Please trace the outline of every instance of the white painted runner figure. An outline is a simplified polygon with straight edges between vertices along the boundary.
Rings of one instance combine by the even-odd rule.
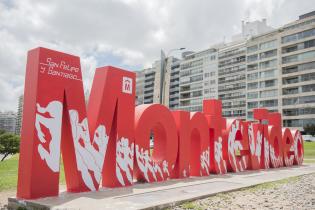
[[[152,172],[151,173],[155,181],[157,181],[157,179],[154,168],[153,167],[150,162],[150,158],[149,155],[148,150],[144,150],[143,148],[139,149],[139,145],[137,145],[135,146],[136,150],[136,159],[138,166],[140,170],[143,174],[147,182],[150,182],[149,175],[148,177],[148,172]]]
[[[207,149],[200,154],[200,160],[201,168],[205,170],[206,170],[207,175],[211,174],[209,173],[210,159],[210,147],[207,148]]]
[[[98,151],[94,148],[90,140],[89,133],[87,118],[84,118],[80,124],[79,120],[79,116],[77,110],[71,110],[69,111],[72,133],[74,142],[75,152],[77,164],[77,169],[81,172],[82,178],[87,187],[92,191],[96,190],[93,181],[92,177],[88,170],[94,171],[94,176],[97,182],[99,183],[101,179],[102,173],[103,164],[107,147],[108,141],[108,137],[106,134],[106,130],[104,125],[99,125],[95,132],[97,133],[94,136],[95,140],[94,140],[100,150]],[[79,139],[83,140],[83,144],[82,146]]]
[[[38,146],[38,151],[41,159],[45,161],[50,169],[54,172],[59,172],[60,145],[61,135],[62,116],[63,106],[61,102],[57,101],[51,101],[46,107],[42,107],[37,102],[37,111],[35,119],[35,126],[37,133],[37,135],[40,141],[41,142]],[[42,125],[47,128],[50,132],[51,138],[49,145],[49,151],[46,150],[41,143],[45,143],[46,143],[45,136],[41,128],[41,124]],[[41,114],[49,113],[50,117],[46,117]]]
[[[163,172],[167,174],[168,178],[170,175],[168,168],[168,163],[165,159],[162,163],[163,167]],[[173,167],[171,168],[174,168],[174,164]]]
[[[226,164],[225,160],[223,160],[222,142],[222,137],[220,136],[218,139],[218,141],[215,141],[215,160],[218,166],[220,174],[222,173],[221,165],[221,161],[223,161],[224,171],[226,171]]]
[[[125,173],[128,180],[131,185],[132,181],[133,183],[132,176],[134,149],[134,143],[132,143],[129,147],[129,139],[127,138],[122,137],[121,139],[117,141],[116,146],[116,174],[117,178],[121,185],[126,186],[123,176],[121,172],[122,171]]]

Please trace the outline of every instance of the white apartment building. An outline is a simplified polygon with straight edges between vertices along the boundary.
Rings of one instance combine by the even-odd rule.
[[[252,119],[252,108],[265,107],[271,112],[276,111],[282,112],[283,126],[302,129],[306,124],[315,124],[315,14],[311,13],[300,16],[299,20],[293,22],[271,32],[253,37],[247,41],[247,74],[246,78],[247,86],[247,119]]]
[[[184,56],[181,62],[180,66],[179,101],[179,109],[183,110],[192,111],[202,111],[202,103],[203,99],[210,98],[218,98],[217,94],[217,82],[218,54],[217,49],[211,48],[197,53],[192,53]]]
[[[284,126],[301,128],[308,124],[315,124],[315,11],[310,13],[302,15],[297,21],[286,25],[280,29],[279,33],[280,37],[279,36],[280,45],[279,49],[281,53],[281,62],[279,68],[281,71],[281,87],[280,108],[282,112]]]
[[[306,124],[315,124],[315,11],[312,12],[302,15],[295,21],[277,29],[273,29],[267,25],[265,20],[242,23],[242,33],[233,37],[234,41],[198,52],[183,53],[183,59],[167,64],[170,75],[164,75],[165,82],[172,81],[173,85],[167,85],[163,87],[170,87],[165,94],[169,100],[162,103],[172,108],[190,111],[201,111],[203,98],[217,98],[222,99],[223,117],[253,120],[253,108],[266,108],[271,112],[282,112],[283,126],[302,129]],[[160,102],[154,99],[153,93],[148,90],[147,94],[151,94],[144,103]],[[157,71],[151,71],[153,81],[160,81],[153,72]],[[154,85],[155,92],[160,92],[159,85]],[[170,89],[175,91],[168,91]]]

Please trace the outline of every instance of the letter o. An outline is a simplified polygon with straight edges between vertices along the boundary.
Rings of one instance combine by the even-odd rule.
[[[134,175],[137,180],[144,180],[148,182],[165,180],[170,177],[170,175],[175,166],[178,149],[178,139],[175,121],[170,111],[165,106],[158,104],[153,104],[151,105],[141,105],[136,107],[135,114],[135,158],[136,156],[134,171]],[[150,139],[151,131],[153,131],[154,137],[154,148],[152,156],[150,154]]]

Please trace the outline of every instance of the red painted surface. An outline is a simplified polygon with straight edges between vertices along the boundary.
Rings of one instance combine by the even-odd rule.
[[[103,67],[96,70],[87,111],[86,111],[81,70],[79,57],[43,48],[37,48],[29,52],[26,73],[20,155],[17,194],[18,198],[31,199],[58,195],[60,159],[61,153],[66,177],[67,191],[77,192],[98,190],[100,186],[109,187],[119,187],[132,185],[134,180],[147,182],[162,181],[172,178],[183,178],[191,176],[207,176],[211,173],[216,174],[243,171],[247,169],[253,170],[303,164],[304,151],[301,132],[281,127],[281,115],[277,113],[270,113],[265,109],[254,109],[254,122],[246,122],[235,119],[226,119],[222,117],[222,101],[212,99],[203,101],[203,112],[171,111],[163,105],[156,104],[135,106],[135,73],[112,67]],[[153,154],[150,153],[150,136],[154,137]]]

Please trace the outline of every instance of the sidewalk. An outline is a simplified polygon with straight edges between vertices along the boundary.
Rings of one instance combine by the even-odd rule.
[[[18,201],[14,198],[9,198],[9,207],[25,206],[46,209],[78,209],[82,210],[99,209],[147,209],[160,208],[172,206],[179,204],[183,202],[207,197],[217,193],[237,190],[241,188],[248,187],[267,182],[275,181],[287,178],[306,174],[315,173],[315,164],[276,169],[253,171],[249,171],[238,173],[229,173],[225,175],[211,175],[207,177],[198,177],[176,180],[171,180],[164,182],[148,184],[136,184],[132,187],[111,189],[103,189],[97,192],[79,193],[75,194],[71,193],[62,192],[59,197],[51,198],[47,198],[30,201]]]

